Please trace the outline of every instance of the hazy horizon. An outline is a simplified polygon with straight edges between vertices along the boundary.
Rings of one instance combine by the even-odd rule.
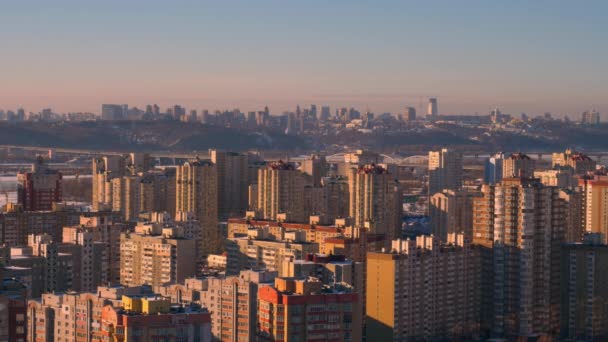
[[[0,36],[3,42],[3,54],[0,60],[0,110],[23,108],[35,112],[48,106],[59,112],[85,111],[99,113],[102,103],[124,103],[141,108],[156,102],[163,109],[178,103],[190,109],[239,109],[244,112],[258,110],[268,104],[273,114],[311,104],[352,107],[377,113],[401,113],[406,106],[416,107],[423,115],[428,97],[438,97],[440,114],[485,114],[495,107],[514,115],[524,112],[534,115],[550,112],[557,116],[577,117],[585,110],[596,109],[601,113],[608,113],[608,69],[605,65],[608,46],[603,39],[608,26],[603,16],[608,8],[608,3],[597,1],[574,3],[564,1],[508,2],[469,1],[465,3],[445,1],[415,2],[392,1],[366,2],[354,1],[260,2],[154,1],[107,1],[100,3],[60,0],[56,1],[22,1],[2,4],[0,8]]]

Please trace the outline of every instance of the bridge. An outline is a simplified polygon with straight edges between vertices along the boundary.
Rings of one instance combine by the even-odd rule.
[[[50,150],[54,153],[60,153],[89,156],[92,157],[114,155],[124,155],[126,152],[92,150],[72,148],[38,147],[30,146],[0,145],[0,148],[11,149],[17,149],[45,154]],[[393,154],[380,154],[381,160],[378,162],[385,163],[394,164],[402,166],[426,166],[428,163],[428,155],[423,155],[401,156]],[[198,157],[204,159],[209,158],[209,153],[205,151],[179,152],[163,151],[155,152],[148,153],[155,158],[184,159],[190,159]],[[604,161],[608,162],[608,152],[584,152],[586,155],[600,163]],[[536,160],[550,160],[553,152],[548,152],[523,152]],[[493,154],[487,153],[466,153],[462,155],[466,159],[471,159],[475,160],[488,158]],[[329,162],[334,163],[344,161],[344,153],[338,153],[325,157]]]

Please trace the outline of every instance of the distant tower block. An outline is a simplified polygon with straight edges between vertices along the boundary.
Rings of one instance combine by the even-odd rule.
[[[404,115],[408,122],[409,121],[415,121],[416,119],[416,109],[412,107],[406,107],[405,111],[405,115]]]
[[[429,98],[428,106],[427,111],[427,116],[434,117],[436,117],[438,114],[438,106],[437,99],[435,98]]]

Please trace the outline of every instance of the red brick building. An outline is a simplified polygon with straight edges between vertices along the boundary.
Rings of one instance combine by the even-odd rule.
[[[22,207],[24,211],[51,211],[54,203],[62,201],[62,173],[56,170],[49,169],[42,156],[38,156],[30,172],[22,172],[18,174],[18,187],[17,192],[18,202]]]

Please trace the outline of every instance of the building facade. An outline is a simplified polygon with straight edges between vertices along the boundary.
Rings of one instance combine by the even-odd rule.
[[[434,237],[420,236],[413,240],[393,240],[391,252],[368,253],[367,267],[366,296],[367,300],[366,313],[367,339],[371,341],[392,341],[431,340],[438,338],[463,339],[470,339],[477,336],[479,329],[479,307],[480,303],[479,282],[480,260],[478,250],[470,245],[462,234],[450,234],[447,244]]]
[[[438,151],[430,151],[428,157],[428,165],[429,173],[428,186],[429,196],[447,189],[458,190],[462,184],[462,169],[463,171],[462,157],[461,153],[444,148]]]
[[[482,281],[481,285],[482,297],[482,328],[492,336],[512,338],[522,338],[557,335],[559,325],[559,266],[560,246],[564,239],[565,209],[558,188],[545,186],[536,179],[524,178],[505,179],[495,186],[485,185],[481,189],[482,197],[474,199],[474,229],[473,242],[479,245],[482,253]]]
[[[17,176],[18,185],[17,186],[17,201],[25,211],[47,211],[53,209],[53,203],[58,203],[62,201],[62,176],[61,172],[49,168],[42,156],[38,156],[30,171],[28,172],[20,172]]]

